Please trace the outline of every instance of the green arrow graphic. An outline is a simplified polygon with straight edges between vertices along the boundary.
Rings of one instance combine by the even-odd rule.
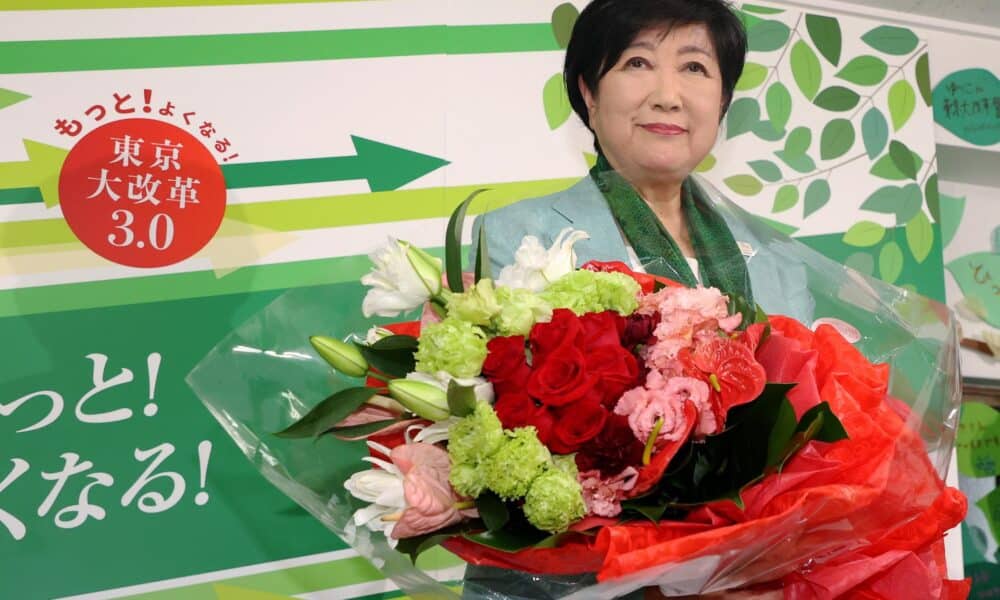
[[[27,99],[31,97],[30,96],[8,89],[0,88],[0,109],[2,109]]]
[[[224,165],[222,169],[228,189],[359,179],[367,179],[371,190],[375,192],[394,190],[449,163],[449,161],[356,136],[351,136],[357,155],[349,156]]]
[[[25,139],[23,143],[28,155],[28,161],[0,163],[0,192],[4,192],[0,197],[0,204],[7,204],[22,201],[38,201],[38,195],[32,192],[32,187],[40,190],[41,199],[48,208],[58,204],[58,181],[60,170],[68,152],[64,149]]]

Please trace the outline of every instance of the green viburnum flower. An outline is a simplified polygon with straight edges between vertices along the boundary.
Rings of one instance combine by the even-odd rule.
[[[497,300],[497,296],[494,289],[492,279],[482,279],[464,293],[453,294],[448,298],[447,305],[448,316],[477,325],[488,325],[491,319],[501,311],[501,307]]]
[[[554,533],[565,531],[571,523],[583,517],[587,511],[582,495],[582,489],[576,478],[558,467],[546,471],[533,481],[526,495],[523,510],[528,521],[538,529]]]
[[[547,322],[551,317],[552,307],[535,293],[527,289],[501,287],[496,290],[496,296],[502,310],[493,318],[493,326],[499,336],[528,335],[536,322]]]
[[[554,308],[566,308],[579,315],[591,312],[601,312],[611,309],[627,317],[639,307],[637,297],[641,290],[639,285],[633,278],[621,273],[610,273],[579,270],[563,276],[543,291],[539,296]]]
[[[478,376],[487,355],[486,336],[481,329],[470,323],[449,316],[441,322],[427,326],[421,333],[415,357],[417,371],[433,374],[439,371],[444,371],[458,378],[468,378]]]
[[[457,493],[465,497],[474,498],[479,496],[485,488],[485,481],[483,477],[482,470],[474,466],[467,464],[460,464],[456,465],[452,465],[449,476],[449,481]]]
[[[497,451],[505,442],[505,437],[501,422],[487,402],[477,402],[473,413],[461,419],[449,428],[448,450],[453,465],[460,464],[478,465]]]
[[[571,454],[569,455],[557,455],[553,457],[554,468],[562,471],[568,474],[575,479],[578,477],[578,469],[575,460],[575,454]]]
[[[484,464],[487,487],[504,499],[513,499],[523,497],[532,483],[551,463],[551,455],[548,449],[539,441],[535,428],[528,426],[505,432],[507,438],[500,447]]]

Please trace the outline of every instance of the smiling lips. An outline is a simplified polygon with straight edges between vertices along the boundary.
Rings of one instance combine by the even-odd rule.
[[[640,127],[652,133],[660,135],[672,136],[681,135],[687,133],[687,130],[677,125],[657,123],[641,124]]]

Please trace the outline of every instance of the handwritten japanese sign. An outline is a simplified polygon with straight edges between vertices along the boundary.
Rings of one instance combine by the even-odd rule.
[[[980,146],[990,146],[1000,142],[1000,80],[991,72],[984,69],[967,69],[950,74],[937,85],[933,92],[935,121],[965,141]]]

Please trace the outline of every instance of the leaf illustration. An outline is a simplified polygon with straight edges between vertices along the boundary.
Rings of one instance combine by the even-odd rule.
[[[791,62],[793,77],[800,90],[807,99],[811,101],[816,95],[820,87],[822,79],[822,69],[818,57],[808,44],[800,40],[793,45],[791,52]]]
[[[565,49],[568,45],[571,36],[572,30],[579,15],[578,9],[571,2],[565,2],[556,7],[552,14],[551,24],[554,36],[560,48]]]
[[[562,74],[554,75],[548,79],[543,89],[543,101],[546,117],[549,127],[553,130],[559,127],[567,121],[571,113],[571,106],[566,91]]]
[[[748,12],[759,14],[769,15],[780,14],[786,12],[782,9],[780,9],[750,4],[742,4],[742,9]]]
[[[740,98],[733,102],[727,114],[726,127],[726,137],[729,139],[753,130],[760,120],[760,104],[755,98]]]
[[[874,273],[875,263],[873,256],[866,252],[856,252],[848,257],[844,262],[845,266],[853,269],[863,274],[871,276]]]
[[[889,146],[889,155],[893,163],[901,173],[911,179],[917,180],[917,166],[914,158],[914,154],[906,145],[899,141],[893,140]]]
[[[811,173],[816,170],[816,165],[814,160],[806,154],[798,154],[792,155],[784,151],[776,151],[775,154],[786,164],[794,170],[800,173],[807,174]]]
[[[748,28],[748,46],[750,51],[770,52],[782,48],[788,40],[790,33],[789,27],[780,21],[770,20],[764,20]]]
[[[811,144],[812,138],[811,130],[807,127],[796,127],[788,136],[784,148],[784,152],[789,155],[801,155],[808,151]]]
[[[885,236],[886,230],[882,225],[869,221],[862,221],[852,226],[844,235],[842,239],[843,243],[851,246],[860,247],[870,247],[879,243]]]
[[[747,163],[759,177],[765,181],[772,182],[776,182],[782,180],[782,174],[778,166],[771,161],[765,160],[759,160],[755,161],[751,161]]]
[[[877,108],[871,108],[866,114],[862,121],[862,134],[866,151],[869,158],[873,160],[883,151],[888,141],[889,131],[889,126],[882,112]]]
[[[947,247],[952,240],[963,218],[966,199],[965,197],[952,197],[941,193],[940,202],[941,217],[940,221],[942,241],[942,247]]]
[[[792,100],[791,95],[786,86],[780,82],[776,82],[767,89],[766,100],[767,115],[775,130],[779,131],[784,129],[788,123],[792,109]]]
[[[888,65],[881,59],[874,56],[866,55],[854,58],[842,69],[834,77],[859,85],[869,86],[876,85],[884,79],[888,71]]]
[[[735,11],[737,16],[743,24],[745,30],[748,31],[757,24],[763,22],[762,18],[743,10],[738,9]]]
[[[909,54],[917,47],[919,41],[916,35],[908,29],[890,26],[881,26],[871,30],[863,35],[862,40],[871,47],[884,53],[897,56]]]
[[[829,201],[831,197],[831,189],[827,180],[823,179],[816,179],[807,188],[804,200],[804,217],[807,218],[825,206]]]
[[[825,89],[816,96],[813,102],[816,106],[827,110],[841,112],[848,111],[856,107],[860,100],[860,96],[852,90],[841,86],[832,86]]]
[[[925,201],[928,209],[934,221],[940,223],[940,198],[938,186],[938,178],[936,172],[927,179],[924,190]]]
[[[759,179],[749,174],[742,174],[729,177],[724,180],[724,183],[735,192],[744,196],[753,196],[758,194],[762,191],[763,186]]]
[[[840,60],[842,47],[842,34],[838,19],[831,17],[807,14],[806,19],[807,30],[817,49],[834,66],[838,65]]]
[[[783,128],[781,129],[776,129],[774,124],[770,121],[761,121],[753,128],[753,133],[759,138],[766,141],[778,141],[783,139],[786,133]]]
[[[922,197],[919,186],[915,184],[911,184],[902,187],[894,186],[886,186],[877,190],[867,198],[860,208],[864,210],[886,214],[896,215],[897,223],[901,224],[909,222],[920,210],[922,202]]]
[[[916,105],[916,98],[915,93],[911,85],[905,80],[900,80],[890,88],[888,101],[889,105],[889,109],[894,131],[899,131],[912,115]]]
[[[774,213],[782,212],[792,208],[799,202],[799,191],[797,187],[793,185],[785,185],[779,189],[775,196],[772,211]]]
[[[896,181],[903,181],[911,178],[900,170],[896,164],[896,162],[890,154],[884,154],[873,166],[870,171],[871,174],[881,178]],[[914,153],[912,155],[917,172],[919,172],[923,165],[922,159]]]
[[[929,255],[933,245],[934,235],[934,230],[932,224],[923,211],[919,211],[906,225],[905,229],[907,242],[911,252],[918,263],[923,263]]]
[[[1000,327],[1000,297],[996,294],[994,287],[1000,276],[1000,254],[983,252],[963,256],[947,264],[946,268],[952,273],[967,300],[973,301],[984,309],[983,319],[994,327]]]
[[[915,74],[918,88],[926,106],[933,106],[933,98],[932,89],[930,81],[929,64],[928,54],[924,52],[917,61],[915,68]]]
[[[768,73],[768,68],[757,63],[749,62],[745,65],[742,75],[735,85],[735,90],[740,91],[745,91],[754,89],[760,86],[766,78]]]
[[[714,155],[710,153],[703,160],[694,170],[699,173],[703,173],[708,171],[712,169],[717,164],[717,160]]]
[[[829,160],[837,158],[847,153],[854,145],[856,138],[856,134],[853,124],[848,119],[834,119],[825,126],[821,135],[820,150],[820,158],[823,160]]]
[[[878,261],[880,278],[887,283],[894,283],[899,277],[902,271],[904,258],[902,251],[898,245],[894,242],[890,241],[881,248]]]

